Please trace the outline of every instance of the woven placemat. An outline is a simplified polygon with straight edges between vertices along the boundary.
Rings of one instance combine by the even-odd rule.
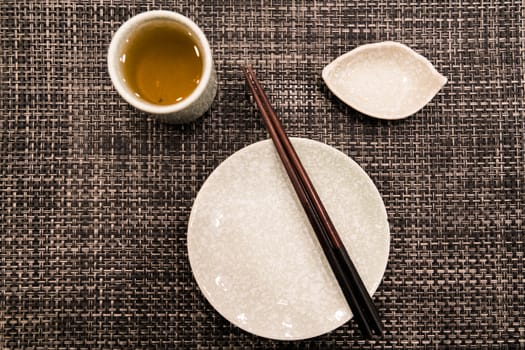
[[[0,348],[227,348],[238,349],[376,347],[387,349],[446,348],[525,348],[525,297],[523,211],[525,191],[524,59],[525,51],[524,9],[520,1],[306,1],[41,1],[0,1],[0,104]],[[221,161],[242,147],[268,137],[256,109],[248,99],[238,64],[251,61],[279,112],[289,135],[312,138],[336,147],[356,160],[376,182],[387,208],[392,233],[391,254],[386,274],[374,298],[384,318],[386,334],[383,340],[363,341],[353,321],[324,336],[289,344],[256,337],[231,325],[208,304],[192,277],[186,250],[187,223],[194,198],[206,178]],[[213,50],[219,78],[219,92],[211,110],[196,122],[178,126],[164,125],[128,106],[114,91],[107,73],[106,54],[111,37],[121,23],[133,15],[151,9],[175,10],[191,17],[205,30]],[[428,58],[449,81],[425,108],[407,120],[388,122],[371,119],[344,105],[328,91],[319,75],[323,67],[339,55],[360,45],[385,40],[402,42]]]

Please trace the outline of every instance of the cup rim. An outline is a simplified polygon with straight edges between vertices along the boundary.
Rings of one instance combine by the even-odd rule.
[[[186,16],[176,12],[164,10],[152,10],[135,15],[123,23],[115,33],[111,41],[108,51],[108,67],[110,78],[118,93],[130,104],[140,110],[153,114],[171,114],[185,109],[195,103],[204,92],[211,78],[212,72],[212,55],[208,40],[198,25]],[[168,105],[156,105],[143,100],[133,95],[122,81],[122,77],[119,71],[119,66],[120,54],[118,51],[122,43],[134,29],[140,24],[161,19],[166,19],[180,24],[187,28],[194,35],[202,50],[203,69],[200,82],[190,95],[180,102]]]

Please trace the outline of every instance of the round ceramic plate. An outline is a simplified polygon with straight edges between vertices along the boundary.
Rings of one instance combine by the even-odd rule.
[[[251,333],[272,339],[293,340],[309,338],[331,331],[348,321],[352,316],[313,231],[270,139],[251,145],[237,152],[220,164],[203,185],[197,196],[189,219],[188,236],[188,251],[190,263],[196,280],[204,295],[215,309],[230,322]],[[379,285],[387,264],[390,237],[386,211],[380,195],[370,178],[352,159],[334,148],[312,140],[293,138],[292,142],[337,229],[369,292],[373,294]]]

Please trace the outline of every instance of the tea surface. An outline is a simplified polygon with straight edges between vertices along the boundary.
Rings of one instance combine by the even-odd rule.
[[[122,66],[125,81],[135,95],[151,103],[159,105],[166,105],[180,102],[190,95],[200,82],[203,66],[200,50],[190,33],[182,28],[167,24],[161,25],[156,24],[145,27],[129,38],[129,42],[122,53],[120,59]]]

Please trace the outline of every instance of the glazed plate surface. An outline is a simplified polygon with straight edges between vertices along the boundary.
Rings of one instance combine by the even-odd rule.
[[[190,216],[188,230],[188,255],[195,279],[206,298],[219,313],[232,323],[251,333],[273,339],[292,340],[309,338],[331,331],[348,321],[352,316],[311,227],[271,141],[265,140],[251,145],[237,152],[218,166],[205,182],[197,196]],[[292,142],[337,229],[367,288],[372,295],[378,287],[386,268],[389,251],[390,235],[386,211],[380,195],[372,181],[359,165],[343,153],[325,144],[307,139],[292,138]]]

